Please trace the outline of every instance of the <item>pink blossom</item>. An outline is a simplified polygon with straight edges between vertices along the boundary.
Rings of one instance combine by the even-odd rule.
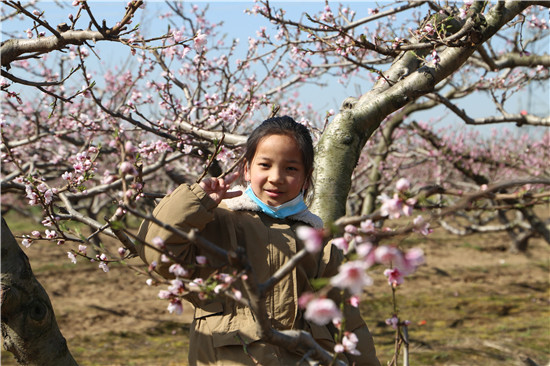
[[[124,256],[127,250],[127,249],[123,247],[119,247],[118,250],[118,254],[122,257]]]
[[[21,244],[27,248],[29,248],[31,246],[32,242],[32,240],[26,238],[21,241]]]
[[[342,344],[346,352],[351,354],[354,355],[360,355],[361,353],[356,349],[358,342],[358,338],[356,334],[352,332],[345,332],[342,340]]]
[[[227,284],[220,284],[216,285],[214,289],[214,293],[219,294],[224,290],[227,288]]]
[[[188,271],[179,264],[172,264],[169,268],[169,272],[172,273],[177,277],[185,277],[189,274]]]
[[[386,324],[391,325],[393,329],[397,329],[397,327],[399,323],[399,318],[398,320],[397,316],[393,315],[392,318],[386,319]]]
[[[433,35],[435,31],[435,29],[431,23],[427,23],[423,29],[423,31],[429,35]]]
[[[76,256],[75,256],[73,252],[69,251],[67,253],[68,257],[71,261],[72,263],[76,264],[77,262]]]
[[[180,299],[171,299],[167,309],[171,314],[174,313],[177,315],[181,315],[183,311],[183,308],[182,303]]]
[[[136,176],[138,175],[138,171],[135,169],[134,165],[129,162],[125,161],[120,165],[120,169],[121,173],[126,174],[130,174]]]
[[[194,46],[197,52],[199,52],[203,51],[207,42],[207,36],[200,31],[199,29],[194,39]]]
[[[118,207],[116,211],[115,210],[115,215],[119,218],[123,217],[126,213],[126,210],[121,207]],[[130,189],[129,191],[131,191]]]
[[[354,235],[348,232],[344,232],[344,236],[343,236],[344,238],[348,243],[354,240]]]
[[[345,255],[348,251],[349,247],[349,243],[346,239],[342,237],[337,237],[339,238],[335,238],[332,240],[332,244],[336,246],[336,247],[344,252]]]
[[[204,256],[200,256],[200,255],[196,257],[196,262],[201,265],[206,265],[208,263],[208,259]]]
[[[298,304],[301,309],[305,309],[311,300],[315,299],[315,294],[311,292],[305,292],[300,296],[298,300]]]
[[[371,233],[375,231],[375,227],[373,221],[369,219],[366,220],[361,222],[360,224],[361,230],[365,233]]]
[[[437,52],[436,49],[434,49],[431,54],[434,65],[435,65],[439,64],[440,60],[440,57]]]
[[[152,286],[154,284],[154,280],[152,278],[148,278],[146,281],[146,283],[148,286]]]
[[[99,268],[100,268],[105,272],[109,272],[109,268],[107,264],[107,263],[102,261],[102,262],[99,263]]]
[[[79,245],[78,250],[78,251],[84,255],[86,255],[86,252],[87,246],[83,245]]]
[[[51,239],[55,238],[56,236],[57,238],[57,234],[55,230],[50,230],[46,229],[45,232],[46,238]]]
[[[412,248],[412,249],[405,253],[405,260],[409,265],[414,267],[415,269],[419,266],[425,263],[425,259],[424,254],[422,250],[418,248]]]
[[[52,219],[50,217],[46,217],[43,221],[42,219],[42,225],[47,226],[52,226],[53,224]],[[59,221],[59,216],[56,216],[54,219],[54,220]]]
[[[318,298],[310,301],[307,306],[306,310],[304,314],[305,319],[309,320],[318,325],[324,325],[332,321],[341,319],[342,315],[338,307],[333,300],[326,298]]]
[[[242,298],[242,292],[234,288],[230,289],[232,290],[233,294],[237,300],[243,299]]]
[[[345,226],[344,231],[352,234],[356,234],[358,230],[356,226],[350,224]]]
[[[364,260],[368,268],[369,267],[370,267],[376,263],[375,254],[375,252],[373,244],[369,242],[366,242],[366,243],[358,245],[356,248],[356,252],[358,256]]]
[[[158,236],[152,239],[152,243],[156,248],[161,249],[161,250],[165,248],[164,240]]]
[[[168,286],[168,291],[175,295],[179,295],[183,293],[185,289],[182,281],[178,279],[175,279],[170,281],[170,286]]]
[[[372,280],[366,273],[367,266],[365,262],[357,260],[358,261],[352,261],[341,264],[339,268],[339,273],[335,276],[331,278],[330,283],[334,286],[344,289],[348,289],[352,294],[356,295],[361,293],[364,286],[372,285]]]
[[[36,230],[35,230],[31,232],[32,235],[37,238],[40,238],[41,236],[40,232]]]
[[[161,299],[168,299],[172,297],[173,296],[171,292],[166,290],[160,290],[158,294],[158,297]]]
[[[396,286],[402,284],[404,280],[402,274],[397,267],[392,269],[387,269],[384,271],[384,275],[389,278],[388,279],[388,283],[392,286]]]
[[[53,193],[52,189],[48,189],[44,194],[44,200],[45,204],[50,204],[52,202],[53,194]]]
[[[430,226],[429,222],[425,222],[425,221],[423,217],[419,215],[413,220],[413,224],[415,225],[414,231],[421,233],[423,235],[427,235],[431,233],[433,231],[429,228]]]
[[[38,185],[37,188],[39,192],[44,193],[48,188],[46,184],[44,183],[42,183]]]
[[[38,204],[38,195],[33,191],[33,187],[30,185],[26,185],[25,188],[26,192],[26,196],[29,200],[29,205],[33,206]]]
[[[323,245],[323,230],[317,229],[312,228],[307,226],[299,226],[296,230],[296,234],[304,243],[305,248],[308,252],[313,253],[317,253],[322,249]]]
[[[389,264],[393,262],[394,263],[398,261],[402,261],[402,254],[396,247],[390,246],[380,246],[374,250],[374,254],[376,262],[384,264]]]
[[[204,284],[204,280],[201,278],[197,278],[192,281],[188,283],[188,285],[189,289],[193,289],[195,291],[200,291],[201,288]]]
[[[396,193],[393,198],[391,198],[385,194],[378,197],[382,200],[382,205],[380,211],[383,216],[387,216],[391,219],[395,219],[400,217],[402,212],[403,202]]]
[[[125,144],[125,150],[127,153],[131,153],[132,154],[139,150],[135,147],[131,141],[126,141]],[[135,96],[133,94],[133,96],[135,100]]]
[[[348,303],[349,301],[350,305],[357,308],[359,305],[360,304],[360,300],[359,296],[355,295],[353,295],[349,298]]]
[[[410,182],[405,178],[400,178],[396,183],[396,189],[401,192],[406,191],[410,189]]]

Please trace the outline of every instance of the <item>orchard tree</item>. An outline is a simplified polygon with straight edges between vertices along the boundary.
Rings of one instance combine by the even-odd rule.
[[[538,217],[534,208],[548,201],[549,114],[516,107],[513,96],[532,86],[547,91],[549,72],[547,2],[514,1],[449,3],[432,1],[397,2],[358,11],[338,3],[319,4],[319,12],[294,16],[262,0],[248,6],[250,16],[262,17],[266,23],[244,44],[223,34],[223,23],[210,23],[206,9],[179,2],[159,4],[133,1],[121,6],[117,21],[97,19],[97,4],[75,0],[71,6],[60,5],[68,17],[60,24],[51,24],[53,8],[32,2],[5,1],[2,5],[2,23],[22,21],[25,26],[11,26],[1,46],[2,134],[2,214],[14,210],[42,223],[44,230],[21,235],[23,246],[45,241],[63,245],[70,260],[91,259],[107,272],[110,264],[136,255],[136,245],[155,245],[138,241],[130,224],[137,218],[155,220],[149,213],[156,200],[180,183],[198,181],[206,175],[223,177],[238,167],[247,132],[270,114],[291,115],[312,129],[316,140],[315,193],[311,208],[325,220],[327,230],[302,234],[305,241],[315,243],[320,235],[335,237],[334,244],[369,266],[378,263],[396,266],[386,271],[392,291],[421,263],[422,254],[410,248],[393,249],[384,244],[414,233],[427,236],[431,222],[457,233],[507,230],[515,242],[514,249],[525,250],[531,236],[540,234],[550,243],[548,224]],[[45,318],[36,314],[41,308],[50,320],[54,313],[44,291],[25,291],[23,295],[16,288],[35,288],[16,266],[2,266],[2,303],[2,329],[5,347],[14,353],[22,364],[43,364],[54,348],[70,359],[61,335],[40,348],[32,338],[40,335],[37,327],[23,339],[16,339],[23,329],[31,329],[15,315],[21,309],[37,310],[24,319]],[[247,292],[240,299],[228,286],[220,293],[246,303],[257,314],[265,341],[300,351],[310,350],[311,358],[330,364],[334,356],[318,346],[306,332],[280,332],[269,326],[262,302],[265,292],[292,270],[308,251],[301,251],[267,283],[257,284],[247,271],[246,257],[238,253],[227,253],[196,235],[165,227],[222,257],[234,266]],[[478,133],[434,128],[434,121],[415,120],[418,112],[446,110],[458,125],[509,123],[536,128],[524,136],[500,133],[487,138]],[[335,96],[343,101],[339,110],[320,111],[299,101],[303,86],[316,87],[320,94],[331,93],[327,79],[358,86],[356,96]],[[465,107],[461,100],[485,96],[495,104],[494,114]],[[406,339],[406,323],[396,313],[388,322]],[[180,311],[179,288],[167,296],[170,311]],[[18,253],[3,225],[1,249]],[[391,221],[415,211],[422,213],[404,227]],[[344,269],[329,286],[347,283]],[[108,236],[122,244],[118,250],[105,244]],[[164,282],[150,271],[145,271],[152,282]],[[50,321],[38,324],[49,330],[58,328]],[[183,291],[189,290],[191,279],[182,279]],[[204,281],[217,286],[216,276]],[[364,268],[357,260],[346,262]],[[213,286],[199,289],[207,294]],[[74,222],[86,225],[85,232]],[[166,253],[176,264],[179,259]]]

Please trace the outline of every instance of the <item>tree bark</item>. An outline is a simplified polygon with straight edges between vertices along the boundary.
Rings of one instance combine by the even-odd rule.
[[[77,365],[68,348],[65,340],[58,327],[55,316],[49,297],[44,289],[34,276],[26,254],[22,251],[2,216],[1,233],[1,326],[3,347],[14,355],[18,363],[22,365],[51,366],[66,366]]]

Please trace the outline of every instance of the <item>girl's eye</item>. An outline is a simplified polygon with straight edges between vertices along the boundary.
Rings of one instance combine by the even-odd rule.
[[[298,168],[294,167],[289,167],[286,169],[293,171],[298,171]]]
[[[265,168],[269,167],[269,164],[265,163],[259,163],[258,165]]]

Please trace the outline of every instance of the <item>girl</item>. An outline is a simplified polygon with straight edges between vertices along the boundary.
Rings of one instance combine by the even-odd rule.
[[[195,228],[200,231],[200,235],[227,250],[244,249],[258,283],[266,281],[299,250],[303,248],[303,243],[296,237],[296,228],[304,224],[321,229],[323,224],[320,218],[308,210],[303,198],[311,186],[314,150],[311,137],[306,127],[286,116],[267,119],[248,138],[242,171],[249,188],[229,190],[229,186],[237,177],[237,173],[225,179],[210,178],[191,186],[184,184],[162,200],[153,212],[155,217],[168,224],[186,231]],[[249,308],[223,296],[212,299],[201,298],[194,292],[185,296],[196,308],[190,334],[189,365],[297,365],[303,356],[261,341],[255,317]],[[298,304],[298,297],[305,292],[314,292],[309,279],[336,275],[342,254],[332,245],[327,245],[321,253],[309,255],[282,281],[275,285],[266,298],[266,306],[272,326],[277,330],[300,329],[310,332],[320,345],[333,353],[335,344],[333,337],[336,331],[334,325],[321,326],[308,322]],[[208,256],[208,267],[196,268],[190,277],[205,278],[224,263],[194,245],[184,242],[182,238],[150,222],[143,222],[138,236],[149,243],[159,236],[167,246],[183,263],[195,264],[196,255]],[[379,365],[371,336],[357,309],[347,304],[345,311],[347,331],[355,332],[359,339],[357,348],[362,354],[355,356],[346,354],[346,361],[358,365]],[[167,270],[170,264],[161,262],[158,251],[142,246],[140,255],[148,263],[157,262],[156,271],[168,278],[174,276]],[[239,286],[239,280],[234,285]]]

